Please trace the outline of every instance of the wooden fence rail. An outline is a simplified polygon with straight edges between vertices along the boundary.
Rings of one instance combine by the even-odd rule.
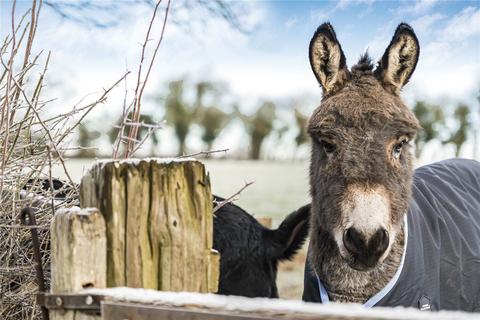
[[[478,314],[473,314],[443,311],[439,312],[421,311],[417,309],[400,307],[392,308],[384,308],[380,307],[369,309],[357,304],[337,304],[333,303],[324,305],[293,300],[258,298],[250,298],[186,292],[163,292],[151,290],[124,288],[91,289],[86,292],[93,294],[98,294],[104,297],[102,305],[102,320],[124,319],[133,320],[167,319],[186,320],[208,320],[212,319],[237,320],[255,319],[283,320],[288,319],[311,320],[315,319],[370,320],[376,319],[395,320],[404,319],[445,320],[478,320]]]

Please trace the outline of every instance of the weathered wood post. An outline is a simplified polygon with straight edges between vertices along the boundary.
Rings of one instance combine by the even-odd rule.
[[[51,294],[75,294],[86,288],[106,288],[106,234],[104,218],[97,209],[76,209],[61,210],[54,215],[51,228],[51,243],[52,249],[51,260]],[[100,320],[99,316],[75,310],[51,309],[49,312],[51,320]],[[59,307],[63,304],[62,300],[55,301]]]
[[[82,207],[97,207],[105,218],[107,230],[107,286],[112,287],[123,286],[171,291],[216,292],[218,284],[219,255],[211,250],[213,242],[213,225],[212,200],[209,178],[202,163],[196,160],[154,159],[144,160],[110,161],[99,162],[83,177],[80,188],[80,201]]]

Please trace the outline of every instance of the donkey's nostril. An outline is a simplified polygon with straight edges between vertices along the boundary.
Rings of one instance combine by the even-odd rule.
[[[384,228],[380,228],[373,236],[369,242],[369,249],[373,251],[377,255],[382,255],[388,247],[389,243],[389,236],[388,232]]]
[[[366,244],[363,235],[353,228],[348,228],[345,232],[343,236],[343,240],[345,248],[351,253],[355,255],[365,250],[366,248]]]

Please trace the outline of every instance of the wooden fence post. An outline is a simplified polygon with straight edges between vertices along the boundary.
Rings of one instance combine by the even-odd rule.
[[[59,210],[55,215],[51,227],[51,243],[52,249],[51,260],[51,294],[75,294],[86,288],[106,288],[106,234],[104,218],[97,209],[76,209]],[[95,320],[101,317],[73,310],[53,310],[49,312],[51,320]]]
[[[112,287],[123,286],[171,291],[215,292],[218,286],[219,255],[211,250],[213,242],[213,224],[212,201],[209,178],[202,163],[195,160],[181,160],[147,159],[143,160],[113,161],[99,162],[83,177],[80,188],[80,202],[82,207],[97,207],[105,218],[107,229],[107,286]]]

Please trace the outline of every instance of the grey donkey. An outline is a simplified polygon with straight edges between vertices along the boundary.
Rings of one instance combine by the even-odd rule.
[[[418,120],[402,101],[399,95],[401,89],[409,80],[416,67],[420,51],[419,43],[413,29],[405,23],[400,24],[385,52],[375,67],[366,53],[349,71],[341,46],[331,25],[327,22],[318,28],[310,42],[309,56],[312,69],[323,90],[322,102],[309,119],[308,131],[312,139],[310,170],[311,214],[310,242],[306,266],[303,300],[326,303],[332,301],[363,303],[367,306],[405,306],[434,310],[442,309],[480,311],[480,163],[467,160],[448,160],[413,170],[410,142],[420,128]]]

